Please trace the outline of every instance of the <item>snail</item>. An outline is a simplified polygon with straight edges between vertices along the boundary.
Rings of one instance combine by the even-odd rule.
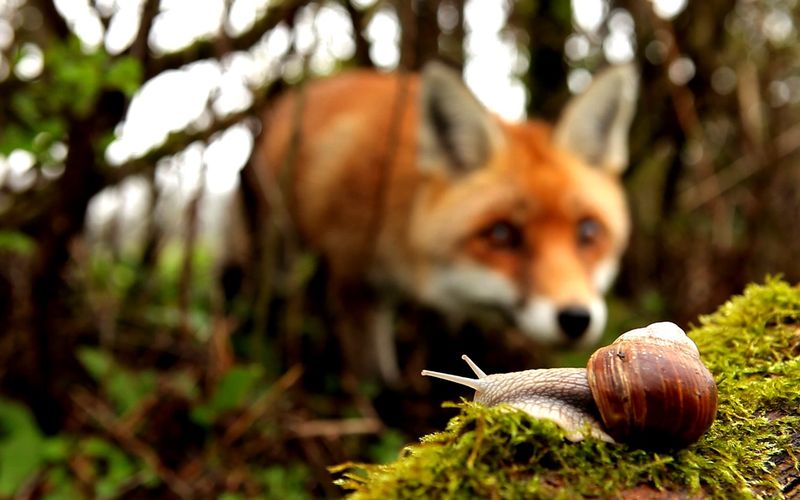
[[[711,426],[717,412],[717,388],[711,373],[702,363],[697,347],[681,328],[671,322],[660,322],[624,333],[611,344],[594,351],[585,368],[534,369],[517,372],[487,375],[466,355],[462,356],[475,374],[477,380],[423,369],[422,375],[439,378],[471,387],[476,391],[474,400],[489,406],[504,403],[524,411],[535,417],[553,421],[565,430],[567,439],[578,441],[589,435],[607,442],[624,442],[638,447],[658,449],[684,447],[698,440]]]

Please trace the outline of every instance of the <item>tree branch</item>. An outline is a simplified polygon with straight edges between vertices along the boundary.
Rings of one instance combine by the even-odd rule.
[[[154,169],[157,161],[162,158],[180,153],[190,144],[197,141],[207,142],[216,134],[247,119],[259,115],[258,111],[267,103],[261,101],[245,110],[231,114],[217,120],[207,128],[200,131],[189,132],[183,131],[172,133],[163,144],[152,149],[141,157],[129,161],[117,167],[104,167],[103,174],[108,184],[115,184],[132,175],[142,174]]]
[[[290,20],[300,8],[310,3],[314,0],[286,0],[278,5],[268,10],[264,16],[255,22],[251,28],[239,35],[228,40],[228,47],[230,51],[250,49],[268,31],[284,21]],[[197,60],[219,56],[219,46],[217,38],[199,40],[182,50],[153,58],[152,73],[154,75],[169,69],[175,69]]]

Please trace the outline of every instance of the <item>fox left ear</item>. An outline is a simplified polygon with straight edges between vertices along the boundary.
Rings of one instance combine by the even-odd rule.
[[[421,76],[419,130],[418,161],[421,168],[427,170],[443,170],[449,174],[459,175],[482,167],[490,158],[499,136],[498,126],[494,119],[463,83],[458,73],[441,63],[431,61],[424,68]]]
[[[613,173],[621,173],[628,165],[628,136],[636,105],[639,82],[638,73],[631,63],[610,68],[597,75],[588,89],[582,94],[573,98],[567,105],[554,131],[554,140],[557,145],[576,154],[588,163]]]

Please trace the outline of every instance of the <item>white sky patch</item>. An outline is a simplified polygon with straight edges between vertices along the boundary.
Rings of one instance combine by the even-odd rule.
[[[635,43],[635,23],[632,17],[628,11],[624,9],[616,9],[610,13],[607,24],[610,32],[603,42],[603,49],[605,57],[611,64],[620,64],[629,62],[633,60],[635,55],[634,45]]]
[[[590,72],[583,68],[577,68],[569,71],[567,78],[567,84],[570,91],[574,94],[579,94],[586,90],[591,83],[593,78]]]
[[[33,168],[35,161],[33,154],[28,151],[18,149],[12,151],[8,156],[6,160],[8,169],[7,176],[7,181],[8,185],[12,190],[20,192],[25,191],[31,188],[36,178],[36,172]]]
[[[128,177],[116,186],[107,188],[92,199],[87,210],[87,219],[86,224],[90,234],[101,234],[104,227],[113,222],[114,218],[120,215],[128,215],[121,220],[120,236],[126,243],[141,241],[147,221],[146,210],[150,203],[150,194],[147,181],[141,176]]]
[[[208,191],[218,194],[223,194],[231,191],[236,187],[238,180],[238,173],[244,166],[248,159],[254,142],[252,133],[245,125],[237,125],[227,130],[207,147],[203,156],[206,163],[206,187]]]
[[[690,81],[695,75],[695,66],[692,60],[687,57],[680,57],[671,63],[668,69],[668,76],[673,83],[677,85],[684,85]]]
[[[83,44],[84,51],[93,51],[102,44],[105,31],[102,23],[94,11],[88,11],[74,20],[73,30],[80,34],[80,38]]]
[[[783,10],[775,9],[771,9],[763,19],[762,24],[762,30],[770,41],[775,44],[780,44],[789,40],[794,30],[794,23],[789,13]]]
[[[392,8],[385,6],[378,10],[371,19],[366,29],[365,37],[371,42],[370,55],[371,60],[379,67],[385,69],[393,69],[397,67],[400,57],[399,45],[400,39],[400,32],[399,23],[396,12]]]
[[[126,121],[122,124],[120,136],[107,149],[107,159],[111,162],[117,164],[142,155],[154,146],[163,142],[169,133],[185,129],[201,116],[207,108],[207,104],[212,91],[219,86],[221,71],[217,63],[208,61],[193,64],[183,70],[172,70],[164,72],[146,83],[133,99],[127,113]]]
[[[328,57],[332,57],[338,59],[348,59],[354,54],[355,50],[354,36],[351,22],[349,16],[344,8],[340,5],[330,2],[325,4],[320,8],[315,20],[316,32],[319,39],[320,48],[326,52]]]
[[[26,43],[21,47],[19,59],[14,67],[14,72],[20,79],[27,80],[31,80],[40,75],[44,67],[44,57],[42,51],[37,45],[30,43]]]
[[[86,50],[92,50],[100,46],[102,42],[104,34],[104,29],[102,24],[99,19],[95,10],[91,8],[87,0],[54,0],[54,4],[56,8],[66,20],[71,29],[77,34]]]
[[[346,59],[352,56],[355,50],[352,26],[345,8],[328,1],[317,8],[309,6],[301,10],[295,22],[295,46],[299,53],[309,58],[310,68],[315,74],[322,75],[328,74],[334,70],[336,59]]]
[[[573,34],[568,37],[565,43],[564,51],[567,58],[573,61],[579,61],[585,58],[590,54],[591,44],[588,38],[583,34]]]
[[[288,27],[282,22],[269,32],[257,43],[252,48],[249,52],[252,56],[254,65],[250,72],[251,84],[256,85],[260,82],[272,81],[280,77],[281,61],[289,49],[290,35]]]
[[[668,20],[672,19],[681,13],[685,8],[687,4],[687,0],[652,0],[654,12],[661,18]]]
[[[105,47],[108,52],[112,54],[116,54],[121,52],[128,48],[133,42],[138,30],[141,19],[139,1],[135,2],[120,2],[119,8],[111,18],[104,42]]]
[[[7,20],[0,18],[0,50],[5,50],[10,46],[14,39],[15,34],[12,26]]]
[[[491,110],[508,120],[518,120],[524,117],[525,89],[521,82],[512,76],[512,70],[516,65],[519,55],[513,41],[501,39],[499,33],[505,23],[508,14],[503,3],[484,0],[469,0],[465,6],[465,26],[466,30],[465,45],[467,56],[464,72],[465,81],[479,100]]]
[[[296,50],[302,54],[309,55],[316,46],[317,42],[314,26],[315,10],[314,6],[306,6],[300,10],[295,18],[294,32],[295,38],[294,42]]]
[[[249,107],[253,101],[253,95],[249,87],[254,79],[255,63],[252,56],[245,52],[236,52],[228,55],[223,61],[222,71],[219,77],[218,88],[214,90],[214,99],[211,107],[217,115],[222,116],[231,113],[241,111]]]
[[[608,4],[606,0],[572,0],[572,10],[573,18],[578,27],[588,32],[596,32],[602,24],[608,10]]]
[[[364,9],[372,6],[378,1],[376,0],[351,0],[353,5],[360,9]]]
[[[161,0],[161,12],[156,16],[150,36],[150,46],[157,52],[166,53],[175,51],[187,46],[198,39],[215,35],[219,32],[222,26],[225,9],[223,0],[204,0],[200,2],[193,0]]]
[[[226,27],[231,35],[235,36],[251,28],[255,22],[265,11],[269,2],[268,0],[234,0],[229,11]]]
[[[634,57],[633,43],[630,35],[618,30],[611,30],[603,42],[603,46],[604,54],[609,62],[615,64],[619,64],[632,61]]]

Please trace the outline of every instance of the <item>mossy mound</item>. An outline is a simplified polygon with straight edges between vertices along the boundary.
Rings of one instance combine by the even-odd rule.
[[[603,443],[592,439],[573,444],[565,440],[561,430],[549,422],[537,421],[520,412],[501,407],[489,408],[469,402],[448,405],[461,410],[443,432],[423,437],[419,444],[408,446],[397,461],[386,465],[344,464],[332,470],[343,475],[336,483],[352,492],[352,498],[562,498],[649,493],[664,491],[705,495],[717,498],[781,496],[783,484],[776,471],[776,464],[796,478],[800,469],[797,453],[800,424],[800,288],[772,278],[763,285],[752,285],[711,315],[700,318],[700,326],[689,331],[718,384],[720,402],[718,416],[710,430],[696,445],[670,453],[659,453]]]

